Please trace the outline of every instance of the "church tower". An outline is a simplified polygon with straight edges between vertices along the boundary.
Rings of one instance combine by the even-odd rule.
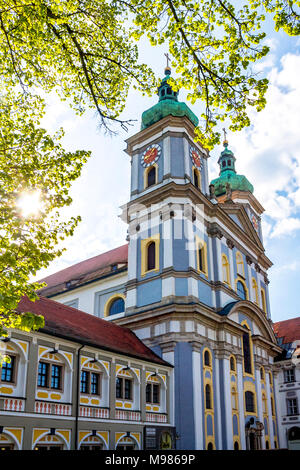
[[[174,395],[169,405],[169,410],[177,430],[177,449],[244,449],[274,447],[277,441],[277,425],[272,403],[274,392],[272,369],[273,358],[278,352],[275,336],[271,327],[267,272],[272,264],[265,254],[261,234],[260,219],[263,209],[253,194],[253,187],[246,177],[235,173],[236,159],[226,140],[219,160],[220,176],[209,184],[207,162],[210,153],[200,144],[194,141],[198,119],[185,103],[178,101],[178,94],[168,83],[171,71],[168,67],[158,89],[158,103],[143,113],[141,130],[127,140],[126,152],[131,157],[131,184],[130,201],[123,208],[122,217],[128,224],[128,277],[126,285],[126,308],[124,316],[114,321],[130,328],[150,347],[165,360],[174,365]],[[154,411],[153,405],[148,403],[148,411]]]

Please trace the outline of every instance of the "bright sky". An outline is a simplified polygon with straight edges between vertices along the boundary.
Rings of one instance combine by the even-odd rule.
[[[300,316],[298,293],[300,273],[300,83],[300,39],[287,37],[284,33],[276,33],[271,29],[267,40],[271,48],[270,54],[257,66],[257,70],[270,80],[265,111],[251,114],[251,127],[234,134],[228,133],[229,147],[235,152],[237,173],[246,175],[254,187],[254,194],[266,210],[263,216],[263,229],[266,254],[274,264],[269,272],[272,318],[274,322]],[[48,269],[40,272],[40,278],[125,243],[127,227],[118,216],[121,212],[119,207],[129,200],[130,174],[129,156],[122,151],[126,145],[124,140],[139,131],[142,112],[157,102],[157,97],[145,98],[133,90],[128,97],[124,118],[138,120],[128,133],[121,130],[117,136],[110,137],[97,127],[97,119],[93,112],[79,118],[64,104],[52,97],[49,101],[49,110],[43,124],[52,133],[62,125],[66,133],[63,143],[67,150],[85,149],[92,151],[92,157],[86,165],[80,178],[74,184],[72,189],[73,205],[65,212],[69,215],[81,215],[82,221],[71,238],[67,239],[64,245],[67,249],[63,256],[52,262]],[[158,77],[162,77],[165,64],[164,49],[151,47],[144,42],[141,46],[141,61],[147,61]],[[211,151],[209,163],[209,175],[211,180],[219,174],[217,162],[222,146]],[[197,115],[200,111],[200,105],[190,106]],[[184,101],[185,93],[181,92],[178,99]],[[225,124],[220,123],[220,130]]]

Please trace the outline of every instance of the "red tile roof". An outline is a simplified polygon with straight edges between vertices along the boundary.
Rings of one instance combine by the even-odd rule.
[[[78,286],[108,274],[112,273],[111,266],[114,265],[127,265],[128,255],[128,244],[127,244],[114,249],[96,256],[73,265],[40,280],[47,283],[47,287],[41,289],[40,293],[45,296],[53,295],[66,290],[73,286]],[[70,287],[66,287],[66,283],[70,283]]]
[[[283,339],[283,344],[292,343],[293,341],[300,340],[300,317],[296,317],[298,318],[295,318],[279,322],[273,324],[273,328],[276,336]]]
[[[102,349],[111,351],[163,365],[171,365],[164,361],[151,350],[128,328],[119,326],[111,322],[94,316],[73,308],[43,297],[33,303],[26,297],[20,301],[18,308],[18,312],[29,312],[43,316],[45,320],[45,326],[40,331],[55,336],[67,339],[82,344],[98,347]]]

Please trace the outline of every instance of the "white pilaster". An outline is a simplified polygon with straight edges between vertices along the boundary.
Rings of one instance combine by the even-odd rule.
[[[251,266],[247,263],[248,274],[249,284],[249,300],[253,302],[254,302],[254,298],[252,284],[252,283]]]
[[[219,381],[220,376],[219,359],[215,359],[214,366],[215,372],[214,376],[215,382],[215,399],[214,397],[215,409],[220,403],[220,379]],[[222,437],[221,416],[221,410],[219,409],[217,413],[217,419],[215,423],[216,428],[215,429],[215,442],[220,444],[219,445],[219,449],[216,450],[221,450],[222,446]]]
[[[239,410],[240,428],[240,434],[241,448],[246,451],[245,429],[245,423],[244,402],[244,397],[243,376],[243,370],[242,365],[241,363],[237,363],[237,373],[238,395]]]
[[[169,220],[165,220],[162,224],[162,233],[163,253],[163,268],[172,267],[173,265],[173,236],[172,219],[167,219]]]
[[[162,279],[162,297],[167,297],[173,295],[175,295],[175,278],[173,277],[170,277]]]
[[[136,235],[131,235],[128,250],[128,262],[129,260],[128,267],[128,280],[135,279],[137,278],[137,254],[138,248],[137,243],[138,245],[138,240]]]
[[[271,402],[270,387],[269,374],[267,373],[265,374],[266,378],[266,388],[267,396],[268,416],[269,423],[270,443],[270,448],[274,449],[274,437],[273,426],[272,411]]]
[[[235,290],[235,282],[234,275],[233,260],[233,256],[232,249],[229,249],[229,257],[230,275],[230,283],[233,290]]]
[[[138,188],[138,170],[139,158],[138,154],[136,154],[132,156],[131,178],[131,190],[132,192],[137,190]]]
[[[226,450],[233,450],[233,432],[232,415],[231,394],[230,371],[230,362],[228,358],[223,358],[223,381],[224,387],[223,394],[224,392],[225,410],[225,419],[226,433],[227,443],[226,441],[227,446]]]
[[[262,405],[262,393],[260,377],[260,371],[261,370],[257,369],[255,371],[257,391],[257,408],[258,420],[263,423],[264,423]],[[262,439],[262,449],[265,449],[265,439]],[[264,434],[265,436],[265,432],[264,430]]]
[[[201,353],[197,351],[193,351],[192,355],[193,367],[193,400],[194,412],[195,434],[195,450],[204,450],[204,441],[203,418],[202,420],[203,413],[202,400],[201,402],[199,391],[203,390],[202,389],[201,368]]]
[[[210,267],[210,275],[212,280],[214,280],[213,258],[212,237],[208,237],[208,252],[207,257],[208,255],[208,260]],[[216,306],[216,294],[215,290],[211,289],[212,301],[212,307],[215,308]]]
[[[170,162],[171,157],[170,142],[170,137],[168,136],[169,137],[165,137],[163,141],[163,148],[164,166],[164,175],[169,174],[171,171],[171,160]]]
[[[174,426],[175,424],[175,392],[174,375],[174,371],[172,371],[170,376],[169,385],[169,420],[170,424]],[[174,351],[169,351],[171,352],[163,352],[162,354],[162,358],[166,361],[173,365],[174,365]]]

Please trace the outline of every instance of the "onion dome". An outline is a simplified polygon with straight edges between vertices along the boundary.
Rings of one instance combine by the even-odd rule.
[[[158,88],[158,93],[159,99],[158,103],[142,113],[142,120],[141,129],[145,129],[155,123],[167,116],[170,115],[177,117],[181,117],[186,116],[196,126],[198,125],[199,121],[195,114],[191,110],[186,104],[182,102],[178,102],[178,91],[174,91],[170,85],[167,82],[171,74],[171,70],[168,66],[165,69],[165,76],[162,80],[160,85]]]
[[[226,193],[226,184],[229,183],[232,191],[236,190],[243,191],[248,191],[253,193],[254,189],[253,186],[244,175],[237,175],[235,168],[235,163],[236,159],[232,151],[228,149],[228,141],[224,140],[223,144],[225,149],[221,153],[218,162],[220,169],[220,174],[218,178],[212,180],[211,184],[214,185],[215,194],[217,197],[222,195]]]

